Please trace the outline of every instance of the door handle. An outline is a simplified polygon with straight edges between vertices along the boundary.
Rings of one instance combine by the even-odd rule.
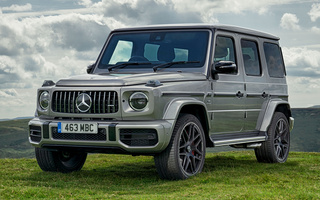
[[[236,94],[236,97],[240,98],[244,96],[244,93],[241,93],[239,90]]]
[[[263,91],[262,96],[264,98],[266,98],[270,95],[268,94],[264,92]]]

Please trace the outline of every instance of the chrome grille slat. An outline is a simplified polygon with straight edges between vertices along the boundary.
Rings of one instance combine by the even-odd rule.
[[[105,112],[105,102],[106,92],[104,92],[103,103],[103,112]]]
[[[60,102],[59,107],[62,112],[62,107],[61,109],[62,104],[62,100],[61,95],[63,94],[60,94],[59,100]]]
[[[68,97],[68,112],[71,113],[71,101],[70,100],[71,96],[71,92],[69,92]]]
[[[98,113],[101,113],[100,110],[101,112],[100,108],[101,103],[100,105],[101,102],[101,92],[99,92],[98,103]]]
[[[113,91],[56,91],[53,93],[52,102],[52,109],[54,112],[63,113],[80,113],[77,108],[76,105],[76,100],[78,96],[82,93],[86,93],[91,97],[92,103],[91,108],[85,113],[99,114],[103,114],[114,113],[118,112],[119,105],[118,104],[118,97],[117,92]]]
[[[95,110],[96,100],[96,92],[94,92],[93,98],[94,96],[93,101],[93,113],[95,113],[96,109]]]
[[[64,92],[64,106],[63,104],[64,108],[64,112],[66,112],[66,102],[67,92]]]
[[[107,102],[108,107],[107,105],[108,111],[106,112],[110,112],[110,100],[111,96],[109,91],[108,100],[108,104]]]
[[[55,110],[58,110],[58,103],[57,105],[58,99],[58,93],[55,98],[55,102],[56,102],[55,106]]]
[[[90,97],[92,97],[92,92],[89,92]],[[92,113],[92,110],[91,112],[92,108],[91,106],[91,108],[89,111],[89,113]]]
[[[75,93],[77,92],[73,92],[72,105],[72,112],[75,113]]]

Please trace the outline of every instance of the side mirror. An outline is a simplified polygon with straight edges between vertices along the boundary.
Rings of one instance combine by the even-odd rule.
[[[87,67],[87,73],[90,74],[91,74],[95,65],[95,63],[90,65]]]
[[[232,61],[220,61],[215,64],[214,63],[214,68],[212,70],[214,74],[220,73],[225,74],[232,74],[236,73],[237,69],[237,68],[236,64]]]

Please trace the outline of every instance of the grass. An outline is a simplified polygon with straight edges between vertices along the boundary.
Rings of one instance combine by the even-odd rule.
[[[283,164],[263,164],[256,161],[253,151],[207,153],[204,171],[199,175],[183,181],[169,181],[159,179],[154,164],[152,157],[135,157],[124,155],[116,155],[94,154],[89,155],[86,163],[81,171],[67,174],[43,172],[39,168],[35,159],[0,159],[0,199],[38,199],[42,198],[49,199],[162,199],[277,199],[320,199],[320,153],[305,153],[291,152],[288,161]]]

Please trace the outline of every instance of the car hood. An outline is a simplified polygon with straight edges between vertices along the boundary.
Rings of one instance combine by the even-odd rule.
[[[119,86],[125,86],[145,84],[149,81],[159,81],[162,83],[168,82],[193,81],[206,80],[206,76],[204,74],[196,73],[166,73],[154,73],[132,74],[100,74],[102,75],[89,74],[76,76],[66,79],[61,79],[55,84],[59,87],[78,86],[78,87],[85,86],[106,86],[112,87]]]

